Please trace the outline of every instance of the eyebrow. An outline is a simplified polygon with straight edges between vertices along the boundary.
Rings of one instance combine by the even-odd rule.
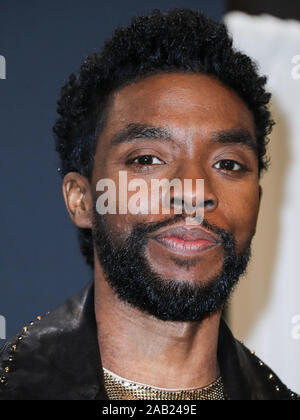
[[[111,143],[113,145],[118,145],[120,144],[134,141],[138,139],[147,139],[165,141],[172,141],[171,137],[172,137],[170,132],[167,128],[161,127],[154,127],[142,124],[130,123],[132,124],[127,125],[124,129],[119,132],[112,138]]]
[[[164,141],[173,142],[172,133],[165,127],[159,127],[149,126],[145,124],[131,123],[112,137],[111,142],[113,146],[125,143],[129,143],[141,139],[146,139]],[[219,144],[238,144],[244,146],[257,153],[257,145],[255,140],[247,129],[234,129],[230,130],[225,130],[212,133],[212,142]]]
[[[238,144],[246,147],[253,151],[257,154],[258,150],[257,144],[255,140],[249,131],[245,129],[234,129],[232,130],[226,130],[218,132],[213,133],[213,142],[220,144]]]

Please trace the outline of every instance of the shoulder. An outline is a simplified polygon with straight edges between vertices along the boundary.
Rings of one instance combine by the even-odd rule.
[[[236,346],[242,368],[243,368],[244,374],[247,379],[251,393],[251,400],[300,400],[300,396],[296,393],[292,391],[285,385],[271,368],[258,357],[256,356],[255,351],[250,351],[244,344],[237,340],[236,341]]]
[[[22,331],[9,339],[3,348],[0,355],[0,399],[21,399],[29,397],[31,389],[36,380],[37,376],[41,376],[45,362],[43,354],[49,355],[49,351],[45,352],[43,348],[49,345],[48,335],[46,332],[53,327],[46,320],[48,314],[43,317],[39,315],[34,322],[32,321],[22,329]],[[28,388],[24,386],[27,382]]]
[[[79,398],[85,379],[84,375],[79,376],[80,370],[79,360],[83,359],[91,358],[91,350],[84,347],[84,341],[90,339],[86,331],[93,328],[88,319],[87,310],[93,306],[91,301],[88,305],[87,300],[91,293],[91,289],[89,285],[84,291],[68,300],[52,312],[38,317],[23,328],[20,333],[8,340],[0,354],[0,400],[22,400],[75,399]]]

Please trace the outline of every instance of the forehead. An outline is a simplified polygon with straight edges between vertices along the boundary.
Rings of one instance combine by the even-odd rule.
[[[168,73],[148,77],[138,82],[133,83],[121,89],[114,94],[111,101],[107,116],[106,130],[114,132],[130,123],[136,123],[167,126],[171,129],[186,130],[203,134],[220,130],[241,129],[247,129],[255,138],[255,132],[253,115],[239,95],[212,76],[197,74],[186,74]]]

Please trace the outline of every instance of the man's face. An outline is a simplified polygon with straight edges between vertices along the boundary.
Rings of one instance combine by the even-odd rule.
[[[145,180],[151,192],[151,179],[179,179],[204,180],[204,225],[190,227],[185,224],[184,217],[175,217],[171,207],[171,214],[113,214],[102,216],[94,215],[94,237],[99,259],[109,277],[117,275],[110,265],[114,264],[109,257],[117,258],[123,252],[124,263],[129,254],[136,251],[127,261],[147,276],[155,277],[158,282],[190,286],[191,290],[208,287],[217,279],[221,280],[225,262],[227,266],[226,277],[230,276],[230,264],[236,263],[231,276],[238,277],[245,268],[249,255],[250,243],[255,231],[259,207],[258,163],[255,148],[255,128],[252,114],[239,96],[214,78],[203,75],[181,74],[159,74],[127,86],[115,93],[110,104],[104,129],[99,138],[96,151],[92,181],[92,189],[95,202],[100,193],[96,193],[96,184],[100,179],[107,178],[114,180],[118,192],[119,182],[119,171],[127,171],[128,182],[137,178]],[[111,242],[107,249],[101,246],[101,234],[104,241]],[[203,237],[203,229],[212,235],[213,239]],[[128,201],[135,192],[128,192]]]

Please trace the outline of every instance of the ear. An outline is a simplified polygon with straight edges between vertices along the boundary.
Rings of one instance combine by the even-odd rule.
[[[74,172],[70,172],[64,177],[62,187],[63,194],[65,203],[69,214],[71,219],[76,226],[82,228],[92,228],[92,210],[93,202],[91,192],[90,184],[87,178],[78,173]]]

